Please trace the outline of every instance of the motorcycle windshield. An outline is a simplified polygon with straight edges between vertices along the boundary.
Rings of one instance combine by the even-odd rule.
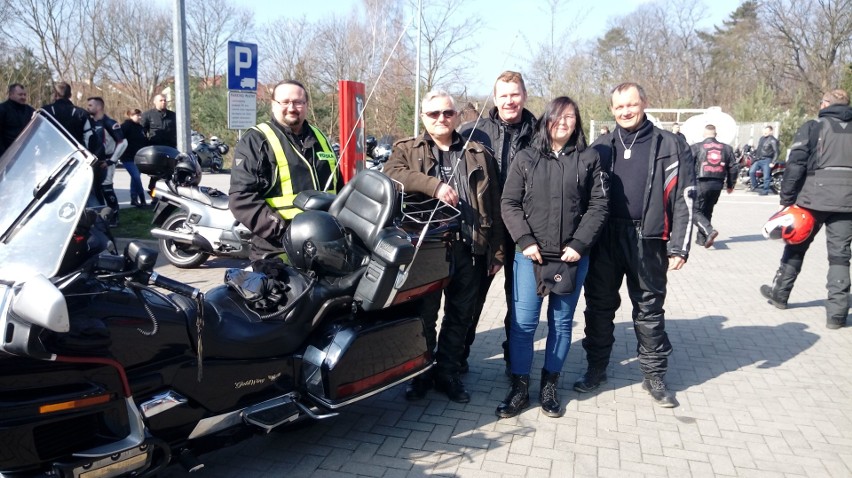
[[[93,176],[89,163],[91,159],[43,113],[38,113],[15,143],[0,159],[0,260],[0,280],[16,282],[36,274],[51,277],[55,275],[83,210],[93,182]]]

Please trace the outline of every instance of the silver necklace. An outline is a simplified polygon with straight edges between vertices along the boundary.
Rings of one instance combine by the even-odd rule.
[[[624,142],[620,132],[619,130],[618,135],[619,139],[624,149],[623,157],[626,161],[630,159],[632,155],[632,151],[631,150],[636,141],[638,137],[638,131],[636,135],[635,135],[630,147],[627,147]]]

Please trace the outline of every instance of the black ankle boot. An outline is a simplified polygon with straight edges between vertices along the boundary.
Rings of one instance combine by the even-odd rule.
[[[771,285],[761,285],[760,290],[763,297],[767,299],[774,306],[779,309],[786,309],[788,300],[799,271],[794,267],[787,264],[781,264],[774,277]]]
[[[603,383],[607,383],[606,366],[600,367],[589,366],[589,367],[583,376],[573,384],[574,390],[581,393],[588,393],[597,389]]]
[[[496,409],[496,415],[501,418],[510,418],[516,416],[525,408],[529,405],[529,387],[530,375],[519,375],[511,374],[512,386],[508,394],[504,400]]]
[[[541,385],[539,399],[543,413],[550,417],[560,417],[562,414],[561,409],[561,405],[558,398],[556,390],[560,373],[551,373],[544,369],[542,369]]]

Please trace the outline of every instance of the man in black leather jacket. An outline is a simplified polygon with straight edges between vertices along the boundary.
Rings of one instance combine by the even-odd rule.
[[[25,87],[17,82],[9,86],[7,101],[0,103],[0,156],[11,145],[33,116],[34,108],[27,104],[27,93]]]
[[[158,93],[153,100],[154,108],[144,112],[142,116],[141,123],[147,137],[151,145],[163,145],[177,148],[177,124],[176,113],[167,108],[167,101],[164,95]],[[153,193],[157,179],[151,176],[148,185],[148,190],[149,194]],[[153,198],[152,204],[156,203],[156,198]]]
[[[763,188],[759,195],[766,195],[770,193],[771,179],[771,166],[778,158],[780,147],[778,141],[773,135],[774,128],[768,124],[764,129],[763,135],[760,139],[756,151],[756,155],[758,159],[753,163],[749,171],[751,183],[751,190],[757,190],[758,185],[756,175],[757,170],[761,169],[763,173]]]
[[[480,143],[489,149],[496,161],[501,191],[511,164],[517,152],[531,144],[536,118],[524,107],[527,97],[524,80],[520,72],[506,71],[497,77],[494,88],[494,107],[487,116],[461,126],[460,133],[465,140],[469,139]],[[471,347],[475,339],[476,331],[487,294],[494,276],[489,276],[481,288],[474,313],[473,323],[467,335],[461,371],[466,372],[468,368],[468,361]],[[505,373],[509,374],[508,334],[511,322],[513,262],[508,259],[504,265],[504,287],[507,309],[504,319],[504,328],[507,339],[503,342],[504,358],[507,364]],[[507,234],[505,251],[514,251],[514,244]]]
[[[621,302],[619,290],[625,277],[633,309],[632,315],[638,344],[639,367],[644,376],[643,387],[661,407],[677,407],[677,402],[664,381],[672,348],[665,330],[664,304],[666,295],[667,270],[680,270],[687,260],[692,230],[695,165],[689,145],[674,134],[655,127],[646,117],[644,112],[647,101],[643,88],[635,83],[622,83],[612,90],[611,107],[617,126],[611,134],[600,137],[593,146],[599,153],[603,170],[609,174],[611,189],[608,221],[599,240],[591,250],[589,271],[584,285],[586,302],[584,347],[589,369],[574,385],[576,392],[587,393],[596,389],[607,380],[606,372],[614,341],[614,319]]]
[[[852,129],[848,126],[852,119],[849,95],[845,90],[837,89],[823,94],[817,119],[806,122],[796,133],[782,183],[780,195],[780,206],[785,207],[795,204],[810,211],[815,219],[814,229],[809,238],[800,244],[785,246],[780,265],[771,285],[761,285],[760,292],[776,307],[786,309],[789,296],[803,263],[804,256],[820,228],[825,225],[829,266],[827,277],[828,298],[825,302],[828,328],[835,329],[846,326],[848,311],[848,294],[850,290],[850,244],[852,240]]]
[[[42,107],[53,116],[71,135],[75,140],[97,156],[100,152],[102,145],[97,139],[94,134],[93,124],[87,111],[75,106],[70,100],[72,94],[71,87],[68,83],[63,81],[55,84],[53,93],[54,103]]]
[[[704,140],[691,146],[692,153],[695,159],[697,183],[697,197],[694,214],[695,224],[698,228],[696,239],[696,244],[707,248],[711,248],[718,233],[711,223],[714,208],[723,188],[730,195],[733,191],[737,173],[735,156],[732,147],[717,140],[716,135],[716,126],[709,124],[704,127]]]

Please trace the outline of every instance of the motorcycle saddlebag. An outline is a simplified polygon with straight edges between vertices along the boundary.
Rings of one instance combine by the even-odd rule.
[[[361,308],[366,311],[376,310],[392,305],[406,302],[430,292],[442,289],[445,285],[450,272],[450,264],[445,243],[439,240],[425,240],[415,255],[415,248],[410,239],[403,231],[395,228],[387,228],[377,237],[371,259],[354,295],[355,300],[360,302]],[[401,266],[407,266],[405,275],[400,276]]]
[[[330,337],[321,344],[309,345],[303,357],[302,374],[308,394],[327,408],[334,409],[368,397],[407,380],[431,366],[432,358],[427,350],[422,319],[412,316],[399,318],[400,311],[391,309],[363,315],[368,317],[347,322],[342,326],[332,327],[320,336]]]

